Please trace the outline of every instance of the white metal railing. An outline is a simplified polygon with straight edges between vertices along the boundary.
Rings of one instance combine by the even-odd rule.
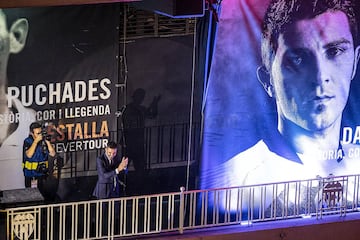
[[[349,212],[358,211],[359,201],[359,181],[360,175],[351,175],[286,182],[268,184],[204,190],[186,191],[182,187],[180,192],[102,200],[43,205],[5,209],[0,213],[6,215],[6,239],[44,239],[48,240],[57,239],[95,239],[104,238],[113,239],[114,237],[129,236],[177,231],[182,234],[185,230],[244,223],[249,225],[258,222],[283,219],[298,218],[305,216],[320,218],[324,215],[331,214],[345,215]]]

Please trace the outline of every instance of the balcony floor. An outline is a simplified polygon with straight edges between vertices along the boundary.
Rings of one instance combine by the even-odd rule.
[[[192,240],[234,240],[307,240],[333,240],[337,239],[346,240],[360,240],[360,212],[355,213],[349,213],[344,216],[336,215],[330,215],[324,216],[320,219],[316,219],[316,217],[306,218],[302,218],[287,220],[281,220],[258,223],[255,223],[251,225],[245,224],[220,227],[207,228],[195,230],[186,230],[183,234],[175,233],[167,233],[137,237],[120,238],[123,239],[146,239],[169,240],[181,239]]]

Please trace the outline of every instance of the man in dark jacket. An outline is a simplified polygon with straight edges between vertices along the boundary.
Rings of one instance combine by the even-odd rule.
[[[109,141],[106,148],[104,153],[97,158],[97,163],[98,180],[95,188],[93,192],[93,196],[94,196],[98,199],[115,198],[120,196],[121,185],[123,184],[118,178],[118,174],[122,171],[126,171],[128,162],[128,157],[121,157],[117,155],[117,145],[114,141]]]

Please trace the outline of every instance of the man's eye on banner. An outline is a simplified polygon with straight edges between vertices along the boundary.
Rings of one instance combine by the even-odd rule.
[[[244,1],[223,1],[218,27],[217,37],[208,85],[205,105],[201,176],[201,189],[230,187],[310,179],[357,174],[360,168],[360,159],[359,134],[360,116],[357,110],[359,98],[359,80],[356,74],[360,55],[358,43],[358,18],[359,8],[355,1],[325,0],[314,1],[310,0],[276,0],[269,3]],[[259,202],[260,195],[255,194],[255,203]],[[230,203],[230,209],[235,210],[237,205]],[[249,206],[243,205],[244,211]]]

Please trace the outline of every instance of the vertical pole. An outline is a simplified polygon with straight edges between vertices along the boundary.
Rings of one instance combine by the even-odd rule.
[[[179,218],[179,233],[182,234],[183,234],[184,220],[184,209],[185,211],[184,207],[185,205],[184,198],[185,200],[184,195],[185,187],[181,186],[183,187],[180,187],[180,201]]]

